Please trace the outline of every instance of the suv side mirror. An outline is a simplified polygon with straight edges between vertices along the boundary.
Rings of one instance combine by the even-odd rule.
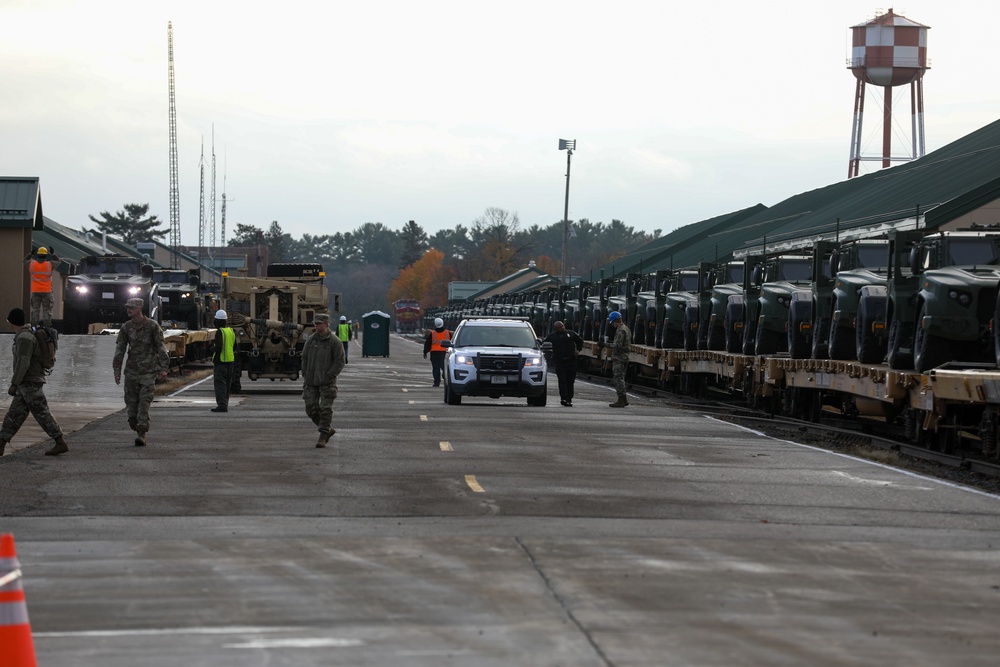
[[[453,342],[450,340],[444,340],[439,343],[440,347],[446,348],[450,348],[453,346]]]

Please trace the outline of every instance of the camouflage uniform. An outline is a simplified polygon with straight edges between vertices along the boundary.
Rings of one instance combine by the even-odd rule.
[[[625,379],[626,371],[628,366],[631,336],[631,332],[627,325],[623,323],[618,327],[613,341],[611,353],[612,361],[612,376],[614,388],[617,394],[622,395],[626,394],[626,384]]]
[[[155,380],[159,372],[166,372],[169,367],[169,358],[165,344],[162,330],[157,322],[145,317],[139,324],[130,319],[124,323],[119,331],[113,363],[114,373],[116,378],[122,375],[122,365],[127,351],[128,355],[124,370],[124,397],[127,408],[128,422],[131,429],[142,435],[148,431],[150,423],[149,409],[153,400]]]
[[[14,391],[12,400],[0,430],[0,439],[8,443],[17,432],[29,414],[33,415],[45,433],[54,439],[60,438],[62,434],[61,428],[50,412],[43,390],[45,379],[45,372],[35,351],[38,343],[30,326],[23,326],[16,333],[12,347],[14,362],[11,387]]]
[[[332,431],[332,405],[337,396],[337,377],[343,369],[346,362],[342,341],[331,332],[327,330],[326,335],[314,334],[307,339],[302,351],[303,395],[307,415],[316,424],[321,435]]]

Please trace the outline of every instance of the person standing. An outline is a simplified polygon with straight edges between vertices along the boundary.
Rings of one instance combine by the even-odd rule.
[[[344,364],[348,363],[349,341],[352,339],[353,335],[351,327],[347,320],[346,316],[341,315],[337,329],[337,337],[343,343],[344,357]]]
[[[338,393],[337,378],[346,363],[344,348],[339,338],[330,331],[329,314],[316,314],[314,320],[314,332],[305,342],[302,353],[303,396],[306,413],[319,429],[319,438],[316,444],[316,448],[324,448],[335,430],[332,426],[332,407]]]
[[[572,403],[577,367],[577,356],[583,346],[583,340],[576,332],[566,329],[563,321],[557,321],[553,323],[553,331],[542,341],[552,343],[552,356],[558,381],[561,405],[572,408]]]
[[[124,365],[125,377],[124,397],[126,405],[129,427],[138,433],[134,441],[135,446],[146,446],[146,434],[150,426],[149,409],[154,397],[155,381],[165,379],[170,364],[162,330],[157,322],[143,315],[143,299],[133,298],[126,301],[125,308],[129,319],[122,325],[117,337],[113,365],[115,384],[121,384],[123,362],[127,351],[128,355]]]
[[[235,369],[235,331],[228,325],[228,316],[225,310],[219,309],[214,316],[214,325],[216,330],[213,359],[213,374],[215,397],[218,405],[210,411],[219,413],[228,411],[229,396],[233,382],[233,376]]]
[[[434,323],[434,329],[428,332],[424,340],[423,358],[427,359],[429,353],[432,366],[433,384],[434,388],[440,386],[441,377],[443,371],[446,348],[441,345],[442,341],[451,340],[451,332],[444,328],[444,321],[440,318],[435,318]]]
[[[24,262],[29,271],[31,294],[30,298],[31,324],[36,325],[43,323],[47,326],[51,326],[52,311],[54,306],[54,301],[52,291],[52,278],[55,268],[61,261],[56,253],[44,247],[39,247],[33,254],[25,255]]]
[[[609,314],[608,323],[616,328],[611,351],[613,385],[617,394],[617,401],[608,405],[613,408],[622,408],[630,404],[627,402],[625,376],[629,360],[631,333],[618,310]]]
[[[17,328],[12,346],[13,354],[13,371],[8,394],[13,397],[0,429],[0,456],[4,452],[6,445],[16,434],[30,412],[45,432],[56,444],[44,454],[53,456],[68,452],[68,447],[59,425],[51,414],[43,390],[46,374],[42,365],[37,340],[31,326],[27,325],[24,310],[15,307],[8,313],[7,322]]]

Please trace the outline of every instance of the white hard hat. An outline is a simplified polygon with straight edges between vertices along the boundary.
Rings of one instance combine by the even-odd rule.
[[[443,319],[439,318],[435,318],[434,323],[435,328],[442,328],[444,325]]]
[[[346,316],[342,316],[344,315],[340,316],[340,321],[342,322],[346,322],[347,320]]]
[[[228,316],[225,310],[219,309],[215,314],[214,318],[218,320],[224,320],[228,319]]]

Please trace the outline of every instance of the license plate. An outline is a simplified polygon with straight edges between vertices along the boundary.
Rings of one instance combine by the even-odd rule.
[[[507,376],[501,375],[492,375],[491,378],[491,384],[496,385],[503,385],[507,384]]]
[[[115,296],[113,292],[104,292],[103,291],[102,296],[103,299],[112,300],[116,297]]]

